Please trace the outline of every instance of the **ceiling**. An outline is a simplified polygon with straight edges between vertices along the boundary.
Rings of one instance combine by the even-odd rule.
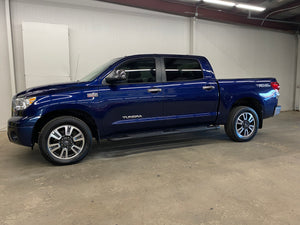
[[[248,4],[256,6],[264,7],[267,9],[262,12],[249,11],[244,9],[240,9],[235,7],[228,7],[204,2],[201,0],[98,0],[102,1],[124,5],[139,8],[168,13],[188,17],[195,17],[199,19],[204,19],[228,23],[241,24],[262,27],[286,31],[293,33],[298,33],[300,30],[300,1],[298,0],[235,0],[234,3],[239,3]]]

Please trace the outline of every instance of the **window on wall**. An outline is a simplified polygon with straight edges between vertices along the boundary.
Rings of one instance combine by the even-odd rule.
[[[136,59],[127,61],[119,66],[116,70],[125,70],[127,79],[121,83],[141,83],[156,82],[156,74],[155,59],[153,58],[145,58],[143,59]]]
[[[166,77],[167,81],[176,81],[193,80],[202,79],[203,75],[202,70],[198,61],[194,59],[171,58],[170,58],[165,58],[164,61],[165,65]]]

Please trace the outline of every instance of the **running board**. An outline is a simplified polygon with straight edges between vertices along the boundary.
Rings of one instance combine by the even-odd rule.
[[[211,125],[209,126],[202,126],[192,127],[176,128],[172,128],[164,130],[154,131],[147,132],[133,133],[129,133],[122,135],[113,136],[107,139],[113,141],[125,140],[129,139],[147,137],[156,136],[173,134],[184,133],[200,131],[211,130],[215,130],[220,128],[220,126]]]

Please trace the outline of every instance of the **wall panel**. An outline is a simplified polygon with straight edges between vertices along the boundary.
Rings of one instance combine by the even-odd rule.
[[[22,25],[23,49],[24,55],[24,64],[26,88],[37,86],[46,85],[53,82],[60,83],[70,81],[70,73],[69,50],[69,43],[68,26],[60,24],[54,24],[30,22],[23,22]]]

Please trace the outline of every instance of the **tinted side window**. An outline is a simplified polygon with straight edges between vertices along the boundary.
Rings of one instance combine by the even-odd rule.
[[[202,70],[198,61],[194,59],[190,59],[172,58],[165,58],[164,61],[165,65],[166,77],[167,81],[177,81],[192,80],[199,79],[203,78],[203,75]]]
[[[139,83],[156,82],[156,74],[155,59],[153,58],[142,58],[144,59],[139,59],[129,60],[120,65],[117,69],[125,70],[127,79],[121,83]]]

